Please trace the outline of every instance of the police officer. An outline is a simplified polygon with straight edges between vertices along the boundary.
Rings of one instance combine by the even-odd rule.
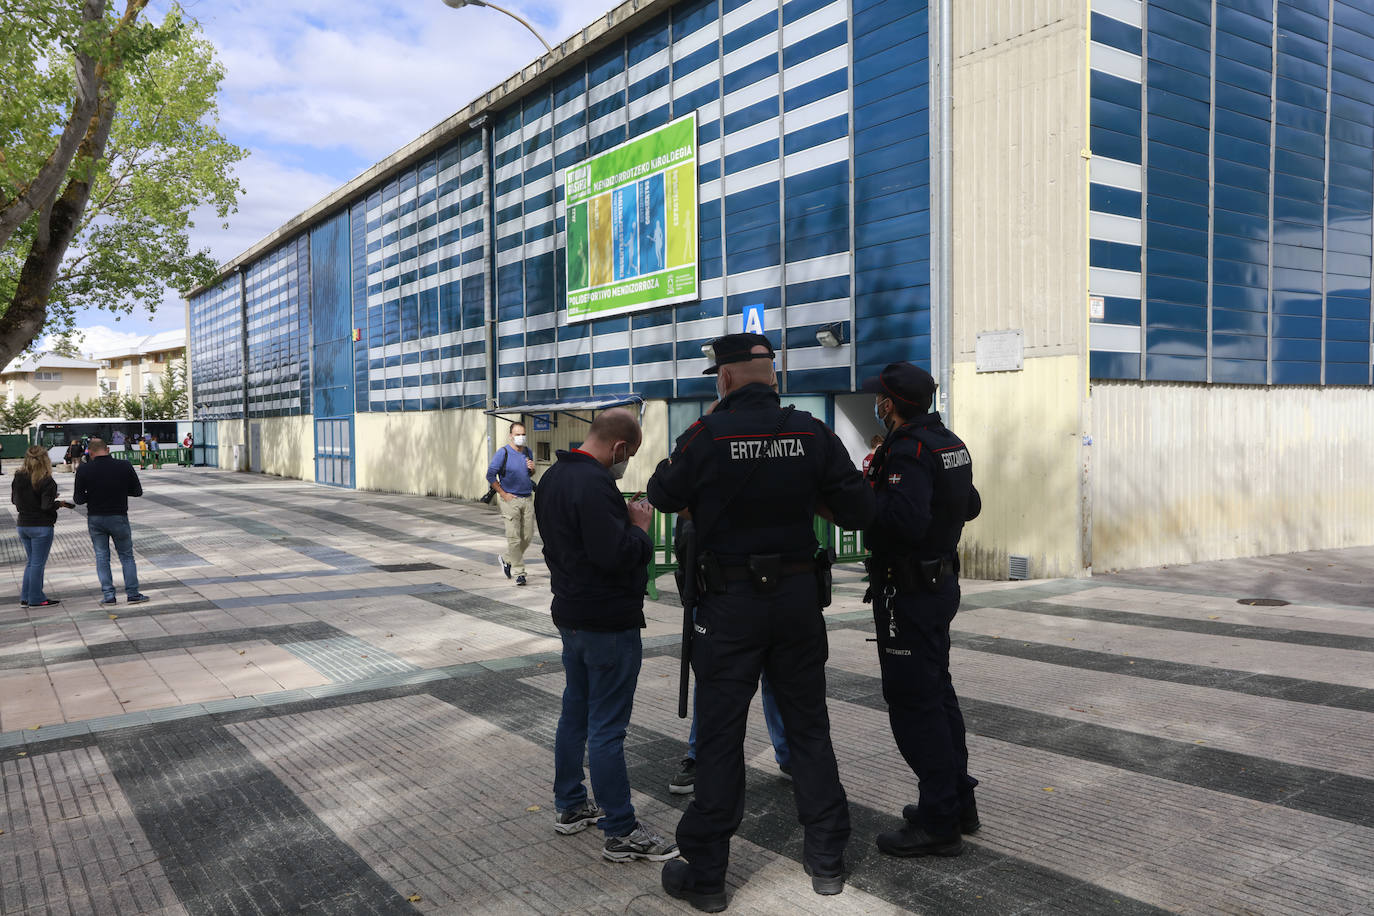
[[[718,406],[680,436],[671,457],[660,464],[646,487],[649,501],[663,512],[689,511],[698,532],[702,595],[697,610],[691,662],[697,677],[698,738],[696,792],[676,831],[683,861],[666,863],[661,880],[667,893],[709,913],[727,908],[724,886],[730,839],[742,820],[745,779],[743,741],[749,705],[763,672],[772,684],[791,749],[794,797],[804,833],[804,864],[818,894],[839,894],[843,888],[843,854],[850,832],[849,812],[831,742],[823,672],[829,648],[821,607],[828,602],[828,560],[819,560],[813,515],[820,513],[851,529],[866,526],[873,517],[874,496],[834,433],[810,414],[779,406],[771,343],[761,334],[733,334],[714,340],[709,351],[713,363],[705,373],[717,375]]]
[[[975,832],[980,827],[974,797],[975,779],[969,776],[965,729],[949,670],[950,625],[960,602],[957,547],[964,523],[977,517],[982,503],[974,484],[968,447],[930,409],[937,386],[930,373],[908,362],[889,364],[880,375],[866,380],[861,389],[876,395],[875,414],[889,432],[871,462],[867,476],[877,496],[878,514],[866,532],[872,597],[884,695],[896,744],[919,781],[919,802],[905,806],[903,827],[877,836],[878,849],[893,856],[958,855],[964,850],[961,834]]]

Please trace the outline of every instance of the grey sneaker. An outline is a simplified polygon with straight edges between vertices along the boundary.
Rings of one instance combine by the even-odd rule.
[[[659,862],[675,858],[679,855],[678,846],[662,837],[645,828],[642,824],[636,823],[634,830],[628,835],[621,837],[607,837],[603,849],[603,858],[613,862],[626,862],[636,859],[640,859]]]
[[[580,832],[595,823],[604,813],[599,807],[588,799],[578,807],[558,812],[555,822],[554,828],[559,834],[568,835]]]
[[[681,762],[679,771],[671,779],[669,785],[670,793],[678,795],[694,794],[695,772],[695,758],[685,757]]]

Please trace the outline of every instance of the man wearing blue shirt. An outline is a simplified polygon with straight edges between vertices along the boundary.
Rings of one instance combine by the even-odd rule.
[[[527,585],[524,555],[532,540],[534,528],[533,493],[533,473],[535,466],[531,453],[526,444],[526,429],[522,423],[517,422],[510,425],[508,444],[497,451],[489,464],[486,479],[499,495],[499,507],[505,526],[507,550],[496,559],[508,580],[514,574],[517,586]]]

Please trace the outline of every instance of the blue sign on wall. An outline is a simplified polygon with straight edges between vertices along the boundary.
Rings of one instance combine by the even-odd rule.
[[[550,415],[546,414],[533,415],[533,430],[537,432],[540,431],[547,431],[551,429],[551,424]]]
[[[759,304],[745,305],[742,315],[743,322],[742,333],[764,334],[764,304]]]

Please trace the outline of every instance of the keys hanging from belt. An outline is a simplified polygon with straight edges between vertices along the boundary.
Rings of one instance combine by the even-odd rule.
[[[898,630],[895,615],[895,602],[893,601],[896,591],[894,585],[888,584],[881,593],[881,597],[889,618],[888,626],[890,639],[894,640],[898,638]]]

